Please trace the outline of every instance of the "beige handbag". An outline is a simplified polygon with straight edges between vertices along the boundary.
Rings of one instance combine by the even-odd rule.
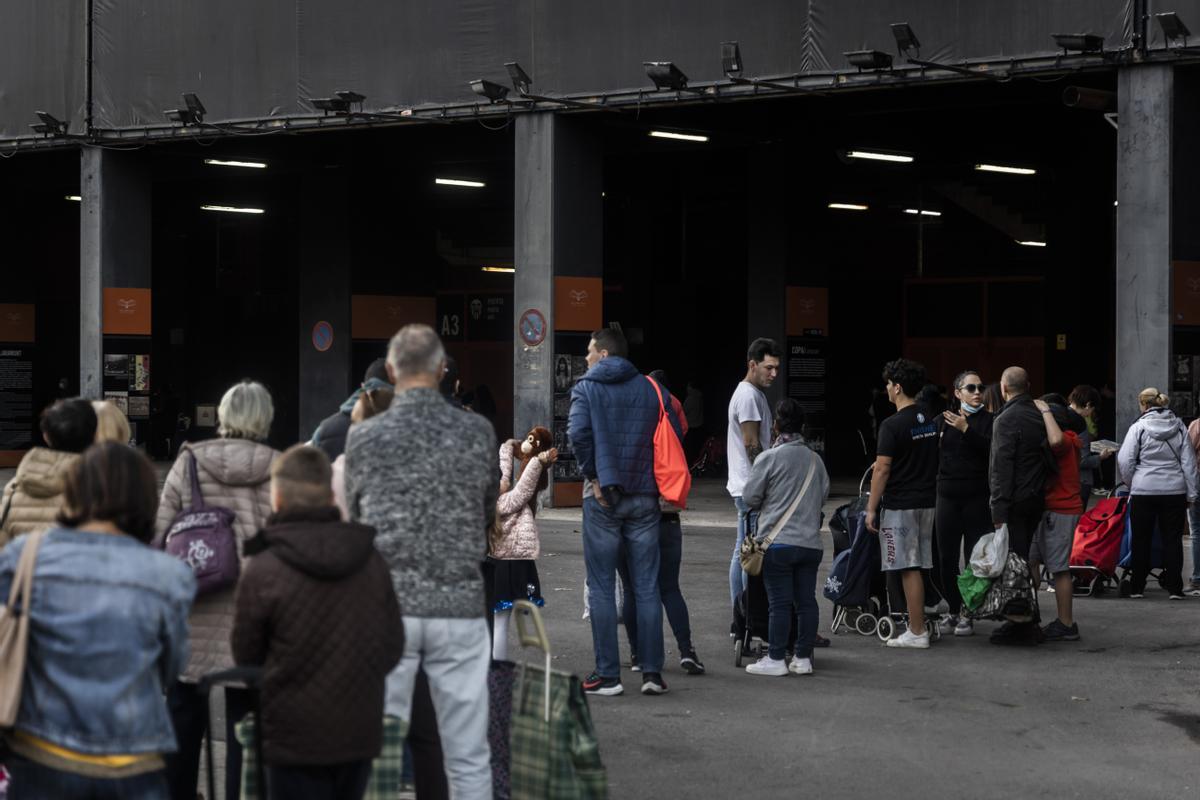
[[[38,550],[45,531],[39,531],[30,536],[23,549],[14,574],[7,604],[0,608],[0,728],[8,728],[15,724],[20,706],[23,677],[27,654],[29,619],[28,610],[32,595],[32,581]]]

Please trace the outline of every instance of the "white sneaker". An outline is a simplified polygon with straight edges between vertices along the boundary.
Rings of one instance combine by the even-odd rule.
[[[925,613],[929,616],[936,616],[947,615],[949,612],[949,604],[944,598],[939,600],[937,604],[932,606],[927,605],[924,607]]]
[[[958,623],[955,627],[953,632],[955,636],[970,636],[974,634],[973,625],[973,621],[965,617],[960,616]]]
[[[930,635],[928,631],[921,635],[915,635],[910,630],[906,630],[900,635],[887,641],[885,646],[897,648],[928,649],[930,645]]]
[[[753,675],[776,676],[786,676],[788,673],[788,666],[784,660],[779,660],[773,659],[768,656],[764,656],[755,662],[747,665],[746,672]]]
[[[813,673],[813,666],[811,658],[800,658],[794,656],[788,665],[788,671],[795,674],[802,675],[808,675]]]

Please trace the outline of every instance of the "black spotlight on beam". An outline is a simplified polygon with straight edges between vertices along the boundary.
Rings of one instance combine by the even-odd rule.
[[[1062,48],[1065,54],[1073,52],[1084,54],[1099,54],[1103,52],[1104,38],[1098,35],[1085,33],[1074,33],[1070,34],[1051,34],[1056,46]]]
[[[877,70],[890,69],[894,63],[891,54],[876,50],[864,50],[862,51],[852,51],[843,53],[848,62],[853,66],[857,67],[859,71],[865,70]]]
[[[196,93],[182,93],[182,98],[184,102],[184,108],[170,109],[164,111],[165,116],[184,125],[199,125],[203,122],[206,110]]]
[[[566,98],[548,96],[532,93],[533,80],[516,61],[504,63],[514,90],[524,101],[543,102],[570,107],[590,109],[603,108],[594,103]],[[505,99],[506,88],[495,84],[490,84],[495,89],[491,89],[500,99],[491,102],[499,102]],[[487,81],[472,82],[472,89],[490,99],[489,95],[483,93],[482,88],[476,88],[475,83],[487,84]]]
[[[530,77],[517,62],[506,62],[504,65],[507,71],[514,89],[518,94],[525,96],[529,94],[532,87],[532,80]]]
[[[508,88],[496,83],[483,79],[478,79],[470,82],[471,89],[477,94],[485,98],[492,103],[496,103],[505,102],[509,91]]]
[[[643,63],[647,75],[655,85],[656,90],[688,91],[701,94],[705,91],[701,89],[688,88],[688,77],[672,61],[649,61]]]
[[[907,56],[910,50],[916,51],[918,57],[921,46],[919,40],[908,23],[894,23],[889,26],[895,39],[900,54]]]
[[[743,71],[743,63],[740,51],[739,43],[736,41],[721,42],[721,57],[723,73],[730,79],[741,78]]]
[[[65,136],[67,132],[67,123],[56,118],[44,111],[36,111],[35,113],[41,122],[31,124],[30,127],[34,132],[42,134],[48,137],[53,136]]]
[[[365,95],[351,90],[337,90],[332,97],[322,98],[311,98],[310,101],[315,108],[323,111],[327,115],[332,114],[340,116],[350,116],[352,105],[356,104],[360,105],[360,113],[362,104],[365,100]]]
[[[1158,22],[1168,47],[1172,41],[1182,40],[1183,46],[1187,48],[1187,40],[1192,33],[1175,12],[1162,12],[1154,15]]]
[[[897,45],[898,54],[902,56],[906,63],[925,68],[939,69],[976,78],[996,81],[1007,79],[996,74],[971,68],[963,65],[942,63],[920,59],[920,42],[912,28],[908,23],[894,23],[889,26]],[[865,62],[867,51],[860,51]],[[860,71],[863,67],[851,61],[855,66],[859,66]],[[851,53],[844,54],[849,58]]]

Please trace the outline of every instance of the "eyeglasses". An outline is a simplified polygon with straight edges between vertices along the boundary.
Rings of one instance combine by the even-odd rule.
[[[973,393],[983,393],[987,387],[985,384],[963,384],[960,388],[960,390],[970,394]]]

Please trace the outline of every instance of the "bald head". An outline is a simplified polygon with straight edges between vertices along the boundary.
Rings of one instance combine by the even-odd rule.
[[[1029,392],[1030,386],[1028,374],[1025,369],[1018,366],[1013,366],[1004,370],[1001,380],[1002,391],[1006,400]]]

